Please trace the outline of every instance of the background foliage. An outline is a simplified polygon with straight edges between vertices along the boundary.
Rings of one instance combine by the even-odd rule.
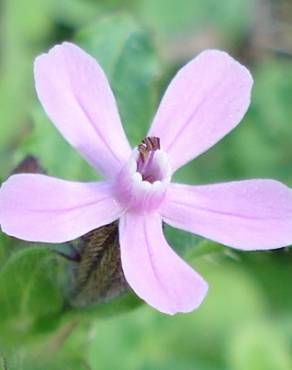
[[[49,175],[76,180],[97,179],[96,175],[63,140],[44,115],[33,89],[32,64],[34,57],[56,43],[65,40],[73,40],[97,58],[107,73],[116,96],[125,128],[132,144],[136,144],[143,138],[165,87],[177,69],[201,50],[213,47],[225,49],[251,69],[255,82],[251,108],[240,126],[215,147],[177,173],[176,180],[192,183],[202,183],[254,177],[274,177],[292,186],[292,104],[292,6],[290,0],[229,0],[223,1],[206,0],[0,0],[0,177],[3,181],[26,154],[36,155]],[[132,370],[221,370],[290,370],[292,366],[292,287],[292,251],[288,248],[272,252],[243,254],[167,227],[166,233],[170,242],[210,283],[209,295],[199,310],[187,315],[165,316],[144,305],[130,293],[109,303],[83,309],[71,308],[68,302],[68,272],[71,264],[52,251],[57,248],[63,250],[65,246],[31,245],[0,235],[0,370],[8,370],[105,370],[109,369]]]

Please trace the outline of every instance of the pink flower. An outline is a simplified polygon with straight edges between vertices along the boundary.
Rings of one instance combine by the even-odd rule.
[[[94,229],[110,223],[119,218],[119,237],[123,271],[128,282],[137,295],[159,311],[170,314],[190,311],[199,306],[207,292],[207,283],[170,248],[163,235],[162,222],[202,236],[235,248],[247,250],[278,248],[292,243],[292,190],[276,181],[259,179],[208,185],[193,186],[171,183],[171,176],[179,168],[208,149],[235,127],[243,117],[250,102],[252,78],[248,70],[225,53],[217,50],[204,51],[180,70],[170,84],[162,100],[146,139],[138,147],[131,149],[123,130],[114,98],[104,73],[95,60],[73,44],[65,43],[36,58],[35,64],[35,80],[38,96],[47,114],[64,137],[90,164],[104,175],[106,181],[88,183],[72,182],[36,174],[22,174],[11,176],[2,186],[0,193],[0,221],[2,229],[7,234],[29,241],[60,243],[74,239]]]

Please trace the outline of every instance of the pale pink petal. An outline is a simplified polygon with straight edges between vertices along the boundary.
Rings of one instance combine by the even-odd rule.
[[[36,58],[34,69],[36,89],[39,98],[48,116],[66,139],[75,148],[95,167],[108,177],[113,177],[130,155],[130,148],[121,124],[115,100],[103,70],[93,58],[78,47],[69,43],[64,43],[53,48],[47,54],[43,54]]]
[[[43,175],[31,174],[21,174],[11,176],[2,186],[0,190],[0,222],[2,231],[12,236],[22,239],[32,241],[58,243],[65,242],[76,238],[96,228],[112,222],[120,216],[122,212],[121,208],[111,196],[111,189],[109,184],[105,183],[81,183],[62,180]]]
[[[271,180],[262,180],[258,179],[201,186],[192,186],[176,184],[172,184],[168,190],[167,197],[160,211],[164,221],[174,227],[183,229],[234,248],[246,250],[275,249],[292,244],[292,190],[279,182]]]
[[[154,213],[145,215],[132,213],[128,213],[120,219],[119,231],[122,265],[125,276],[128,282],[137,295],[149,304],[158,310],[165,313],[172,314],[191,311],[200,305],[207,292],[207,283],[169,247],[163,235],[161,220],[160,216]]]
[[[213,50],[208,50],[203,52],[180,70],[170,84],[163,98],[148,135],[160,137],[161,141],[161,147],[169,154],[173,171],[211,147],[233,129],[240,121],[244,115],[250,103],[250,96],[253,80],[248,70],[224,52]]]

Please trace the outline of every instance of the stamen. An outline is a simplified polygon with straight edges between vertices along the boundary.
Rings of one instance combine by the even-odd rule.
[[[159,149],[160,149],[160,138],[156,137],[145,137],[147,138],[143,139],[141,144],[139,144],[138,149],[140,155],[139,157],[143,163],[147,160],[147,158],[151,152],[153,152]]]
[[[142,140],[141,144],[138,146],[139,156],[137,163],[137,170],[141,173],[143,181],[147,181],[151,183],[152,183],[156,180],[155,176],[152,175],[154,174],[149,173],[149,167],[152,163],[155,152],[155,151],[160,149],[160,139],[157,137],[146,137],[146,138]]]

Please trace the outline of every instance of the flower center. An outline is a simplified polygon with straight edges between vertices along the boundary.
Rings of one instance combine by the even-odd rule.
[[[115,184],[117,199],[125,206],[129,209],[140,210],[152,210],[157,209],[163,200],[165,195],[166,189],[170,181],[171,173],[168,157],[166,153],[160,147],[160,139],[156,137],[146,137],[137,148],[134,149],[130,158],[117,177]]]
[[[163,174],[161,171],[161,167],[158,162],[160,162],[154,159],[156,150],[160,150],[160,139],[156,137],[146,137],[138,147],[139,156],[137,162],[137,170],[142,176],[142,180],[152,183],[156,181],[161,181],[163,178]]]

